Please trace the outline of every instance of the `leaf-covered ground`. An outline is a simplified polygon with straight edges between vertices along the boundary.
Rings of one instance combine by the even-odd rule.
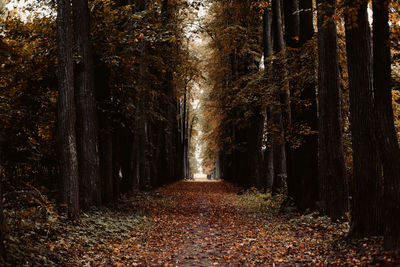
[[[82,214],[81,222],[73,225],[53,211],[50,202],[17,210],[6,206],[7,222],[9,226],[7,265],[44,266],[62,265],[67,266],[190,266],[255,266],[354,265],[374,265],[387,266],[400,264],[400,254],[384,252],[381,247],[381,237],[358,240],[348,240],[344,237],[348,228],[348,223],[331,223],[329,219],[312,214],[302,216],[291,212],[283,214],[277,212],[279,200],[266,194],[250,191],[237,195],[238,188],[224,182],[179,182],[150,193],[138,193],[135,197],[123,199],[118,206],[111,209],[92,210]],[[46,202],[42,195],[36,197],[42,202]]]

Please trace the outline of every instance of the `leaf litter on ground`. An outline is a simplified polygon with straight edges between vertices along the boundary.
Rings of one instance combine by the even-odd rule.
[[[345,237],[349,228],[349,222],[331,222],[330,218],[318,216],[318,213],[300,214],[290,210],[283,213],[280,207],[284,197],[260,192],[254,189],[244,190],[225,182],[206,183],[181,181],[150,192],[136,192],[131,196],[124,196],[118,204],[113,207],[97,209],[82,212],[80,221],[74,224],[60,214],[61,208],[36,191],[5,200],[5,214],[7,229],[6,246],[7,252],[5,266],[175,266],[321,266],[327,265],[350,266],[395,266],[400,264],[400,253],[383,251],[381,237],[350,240]]]

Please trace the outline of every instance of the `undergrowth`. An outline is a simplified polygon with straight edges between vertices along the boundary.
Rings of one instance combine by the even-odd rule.
[[[240,194],[232,196],[229,201],[236,207],[239,211],[247,213],[259,213],[272,212],[276,212],[280,209],[281,205],[284,200],[284,195],[273,195],[269,192],[264,193],[259,191],[255,188],[251,188],[243,192],[240,192]]]
[[[115,248],[124,243],[140,239],[152,223],[150,218],[146,217],[147,207],[143,204],[151,202],[151,195],[143,193],[130,198],[124,197],[119,204],[111,208],[92,209],[81,213],[79,222],[74,224],[63,215],[62,208],[36,190],[27,190],[14,193],[6,196],[4,210],[6,231],[5,244],[6,254],[1,266],[53,266],[66,265],[70,266],[97,265],[106,265],[113,260]]]

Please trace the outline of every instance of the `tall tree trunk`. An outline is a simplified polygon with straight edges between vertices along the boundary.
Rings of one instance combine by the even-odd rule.
[[[272,189],[273,182],[274,178],[274,173],[273,150],[273,142],[272,138],[273,136],[271,132],[273,122],[272,119],[272,114],[271,110],[272,104],[268,103],[265,113],[266,117],[265,119],[267,128],[267,139],[266,148],[264,153],[265,171],[266,169],[265,181],[265,185],[266,189]],[[268,7],[264,9],[263,16],[263,42],[264,62],[265,76],[268,72],[272,67],[271,62],[269,58],[273,55],[272,37],[271,26],[271,17],[270,12]]]
[[[137,173],[138,184],[139,188],[143,188],[146,182],[146,163],[147,159],[145,153],[146,148],[145,125],[145,121],[142,103],[142,102],[141,98],[140,100],[139,98],[137,107],[139,111],[138,115],[138,127],[134,133],[138,135],[136,151],[137,153],[137,166],[138,166],[136,171]]]
[[[133,142],[131,148],[131,152],[132,158],[131,167],[132,175],[134,176],[133,183],[134,187],[139,188],[142,182],[140,161],[141,157],[142,156],[140,152],[141,138],[140,124],[141,118],[140,120],[141,114],[141,106],[137,95],[135,101],[136,103],[135,117],[134,124],[134,131]]]
[[[98,147],[98,134],[96,114],[96,105],[94,85],[94,73],[93,58],[91,46],[89,24],[89,12],[87,0],[72,0],[73,5],[74,29],[78,60],[76,67],[75,85],[77,110],[77,127],[79,162],[80,189],[81,203],[83,208],[87,208],[93,205],[101,205],[100,177]]]
[[[372,59],[371,40],[367,9],[367,0],[362,0],[355,5],[349,2],[347,7],[348,11],[346,18],[346,46],[349,77],[350,97],[350,118],[352,134],[353,154],[353,176],[352,217],[350,234],[357,237],[381,234],[382,232],[381,222],[382,214],[381,206],[382,190],[382,181],[379,158],[377,156],[377,143],[375,131],[374,114],[373,86],[372,81]]]
[[[67,214],[68,218],[74,220],[78,219],[79,213],[79,184],[78,161],[75,126],[76,121],[75,118],[74,83],[72,42],[71,11],[71,2],[68,0],[57,0],[57,33],[58,55],[58,85],[59,89],[58,104],[58,141],[59,173],[63,186],[63,196],[64,200],[67,205]]]
[[[187,85],[185,85],[184,90],[184,100],[183,105],[182,124],[182,136],[183,142],[183,167],[184,179],[188,179],[187,174],[187,159],[188,155],[187,146],[187,115],[188,111],[187,104]]]
[[[139,65],[139,76],[137,86],[135,102],[136,102],[135,127],[135,137],[133,146],[132,150],[132,154],[135,153],[136,167],[136,178],[138,187],[141,188],[146,185],[147,181],[147,165],[148,157],[146,153],[146,149],[148,145],[147,140],[147,131],[146,127],[147,119],[145,108],[146,108],[146,99],[145,92],[148,87],[147,75],[148,71],[147,64],[146,66],[144,62]],[[139,52],[141,58],[146,58],[148,54],[146,41],[142,39],[142,41],[139,45]],[[148,5],[148,1],[137,0],[139,1],[135,1],[135,7],[137,11],[142,11],[147,10]]]
[[[119,128],[115,124],[113,128],[112,126],[112,133],[113,137],[112,144],[112,153],[113,175],[113,193],[114,201],[115,203],[118,199],[120,195],[120,189],[121,179],[120,175],[121,167],[121,141],[119,137]]]
[[[286,46],[288,47],[295,48],[298,46],[299,40],[299,35],[300,31],[299,24],[299,7],[298,0],[283,0],[284,22],[285,20],[285,36]]]
[[[113,158],[112,130],[111,123],[106,114],[103,113],[99,118],[101,119],[100,126],[101,129],[99,138],[100,150],[101,175],[102,181],[101,183],[102,197],[104,204],[111,204],[114,199],[114,195],[113,197],[114,192],[113,169]]]
[[[180,121],[179,123],[180,119],[179,117],[181,114],[179,110],[180,110],[180,102],[177,98],[176,101],[176,107],[172,112],[175,117],[175,118],[172,123],[172,134],[173,132],[172,140],[171,153],[173,160],[174,164],[173,175],[172,174],[173,180],[171,181],[174,181],[178,179],[184,179],[183,164],[183,153],[184,143],[182,139],[181,131],[182,127],[179,127]]]
[[[249,174],[252,186],[261,189],[265,188],[265,172],[264,165],[262,157],[262,146],[264,127],[264,117],[261,112],[261,108],[257,107],[254,115],[251,120],[252,122],[247,132],[247,137],[248,143],[247,147],[248,151],[249,167]]]
[[[373,79],[375,102],[375,107],[378,136],[381,159],[383,164],[384,182],[384,218],[385,224],[384,235],[385,237],[384,244],[387,249],[400,249],[400,181],[400,151],[394,122],[392,102],[391,83],[391,60],[389,40],[390,35],[389,22],[389,14],[388,1],[382,0],[373,0]]]
[[[339,85],[339,79],[337,37],[336,23],[334,17],[336,14],[336,0],[318,0],[318,41],[319,63],[319,91],[318,98],[319,110],[318,163],[319,187],[319,203],[321,212],[335,220],[341,218],[348,209],[348,188],[343,150]]]
[[[287,176],[286,165],[285,142],[283,132],[283,128],[281,106],[279,100],[275,98],[275,104],[273,104],[271,108],[273,127],[272,131],[273,149],[273,161],[274,165],[273,168],[274,172],[274,176],[272,188],[272,191],[276,193],[280,192],[286,194],[287,192],[287,185],[286,180]]]
[[[273,122],[272,119],[272,107],[270,104],[267,108],[266,112],[267,130],[267,139],[266,148],[264,154],[264,158],[266,173],[266,189],[272,189],[274,180],[274,150],[273,142],[272,137],[273,139],[273,134],[271,131]]]
[[[293,196],[297,207],[302,211],[309,209],[314,209],[318,200],[318,135],[315,133],[311,133],[303,137],[303,142],[300,147],[293,149],[293,170],[296,181],[294,190],[295,192]],[[316,94],[316,82],[312,81],[304,85],[300,92],[300,100],[310,104],[306,106],[293,108],[293,114],[296,114],[296,119],[298,123],[308,125],[312,131],[318,132],[318,120]],[[313,37],[314,32],[312,6],[312,0],[300,0],[300,45],[302,45]],[[307,60],[314,60],[314,57]]]
[[[118,150],[119,152],[119,166],[120,170],[119,171],[121,175],[120,179],[121,181],[121,187],[120,189],[122,193],[128,192],[133,188],[131,183],[133,179],[132,177],[133,173],[131,164],[134,160],[134,152],[133,148],[134,144],[132,140],[133,139],[133,135],[131,131],[128,127],[123,127],[119,125],[118,128],[118,135],[117,133],[118,143],[121,144]]]
[[[162,147],[163,151],[159,152],[160,158],[161,169],[159,171],[160,175],[164,178],[162,184],[170,182],[175,179],[179,179],[182,177],[175,177],[174,170],[176,163],[174,159],[173,151],[174,123],[179,120],[175,119],[178,117],[175,113],[176,110],[173,101],[177,99],[174,93],[173,80],[173,75],[171,71],[167,69],[164,77],[165,83],[165,92],[168,97],[168,100],[166,100],[165,109],[166,114],[168,120],[165,124],[166,128],[163,129],[162,134],[163,134],[162,141],[163,145]],[[170,21],[170,13],[169,0],[163,0],[161,12],[162,20],[164,24],[168,24]],[[169,43],[164,44],[166,51],[171,51],[171,47]],[[170,65],[169,58],[167,58],[165,64]]]
[[[289,94],[288,86],[285,85],[279,92],[275,92],[274,103],[272,107],[272,116],[274,131],[273,139],[274,145],[273,144],[274,158],[274,172],[273,191],[275,192],[279,191],[283,192],[287,192],[287,185],[286,181],[287,175],[285,145],[285,126],[288,126],[290,121]],[[272,21],[273,43],[274,52],[277,54],[281,53],[285,55],[285,49],[283,36],[281,0],[272,0]],[[286,78],[286,71],[273,66],[275,74],[283,80]]]
[[[313,14],[313,9],[312,0],[299,0],[299,11],[300,9],[299,20],[300,27],[299,34],[299,45],[301,46],[306,42],[311,39],[314,35]]]
[[[264,63],[264,67],[266,72],[270,67],[271,69],[270,63],[269,56],[270,58],[273,54],[273,46],[272,37],[271,20],[271,16],[269,8],[268,7],[264,9],[263,14],[263,43]]]
[[[173,81],[173,76],[171,72],[167,72],[166,77],[166,85],[167,95],[169,96],[169,100],[167,100],[167,111],[168,116],[167,129],[165,132],[165,146],[167,169],[168,178],[166,182],[171,182],[175,179],[180,179],[184,178],[174,171],[178,168],[180,161],[175,161],[175,157],[180,158],[179,154],[180,150],[174,145],[178,145],[180,140],[179,131],[179,126],[178,124],[179,120],[177,114],[177,110],[175,102],[178,102],[174,94],[174,89],[172,81]],[[179,142],[175,144],[177,140]],[[175,136],[179,137],[176,139]]]
[[[4,229],[5,231],[4,222],[3,205],[3,201],[0,201],[0,259],[4,257],[4,238],[5,234]],[[4,158],[4,148],[6,141],[5,137],[0,136],[0,194],[1,198],[3,196],[3,192],[2,187],[3,189],[2,182],[2,173]]]
[[[215,178],[216,180],[220,180],[221,178],[222,173],[221,169],[222,157],[222,151],[218,151],[216,157],[216,163]]]
[[[144,141],[145,139],[144,146],[143,154],[144,162],[144,182],[145,180],[144,188],[147,190],[151,189],[152,185],[151,172],[151,168],[150,164],[152,164],[153,154],[153,150],[151,147],[151,137],[150,139],[151,133],[151,123],[149,122],[149,118],[145,118],[144,123]]]
[[[299,21],[298,4],[298,0],[283,0],[283,6],[285,26],[285,35],[286,47],[292,48],[296,48],[298,46],[299,34]],[[294,169],[295,165],[293,151],[290,140],[286,140],[286,147],[285,145],[286,152],[287,172],[287,176],[288,196],[294,199],[297,187],[296,185],[299,181],[297,174]],[[288,103],[290,102],[289,96],[286,96],[287,106],[291,108],[284,112],[284,114],[287,113],[288,121],[285,127],[285,134],[290,136],[292,132],[291,125],[291,113],[292,105]],[[296,83],[295,79],[289,79],[288,83],[288,91],[291,95],[296,87]]]
[[[272,0],[272,23],[273,43],[273,49],[276,54],[280,52],[285,50],[284,42],[283,29],[282,13],[281,2],[280,0]]]
[[[108,108],[111,101],[111,97],[108,78],[109,74],[106,68],[98,62],[99,67],[96,68],[95,73],[95,77],[96,97],[100,107],[98,110],[97,115],[99,119],[99,153],[101,176],[101,188],[103,201],[108,204],[112,203],[114,199],[113,178],[113,151],[112,144],[113,146],[112,133],[112,125],[109,115]]]

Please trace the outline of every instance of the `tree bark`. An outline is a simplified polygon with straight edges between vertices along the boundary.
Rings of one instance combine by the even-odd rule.
[[[295,48],[298,46],[299,40],[299,35],[300,31],[299,24],[299,5],[298,0],[283,0],[284,22],[285,20],[285,36],[286,46],[288,47]]]
[[[101,184],[102,194],[102,198],[105,204],[111,204],[114,199],[114,195],[113,197],[114,192],[113,169],[113,155],[112,130],[111,123],[108,118],[106,114],[102,114],[99,118],[102,120],[100,124],[101,129],[99,133],[100,152],[101,172],[101,176],[102,180]]]
[[[297,48],[299,39],[299,21],[298,4],[298,0],[283,0],[283,6],[285,26],[285,35],[286,47],[293,48]],[[298,176],[294,169],[295,165],[294,152],[291,146],[291,141],[286,139],[285,153],[286,151],[287,173],[287,177],[288,195],[292,200],[294,197],[294,193],[296,190],[296,185],[299,181]],[[290,102],[289,96],[285,96],[284,100],[288,103],[282,107],[284,108],[288,106],[288,110],[284,110],[287,118],[283,120],[287,120],[287,125],[284,124],[285,130],[285,134],[290,136],[292,132],[291,125],[292,120],[291,111],[292,108]],[[289,79],[288,84],[288,91],[287,95],[292,94],[296,87],[296,81],[293,79]]]
[[[299,45],[301,46],[306,42],[311,39],[314,35],[313,15],[313,11],[312,0],[299,0],[299,8],[300,12],[299,17],[300,30],[299,33]]]
[[[109,74],[106,68],[99,62],[97,62],[97,66],[95,72],[95,78],[96,96],[99,107],[97,114],[99,121],[99,155],[101,175],[101,184],[102,198],[104,203],[111,204],[114,198],[113,166],[113,150],[112,125],[109,115],[108,108],[111,101],[111,97],[108,78]]]
[[[293,149],[293,171],[295,175],[295,185],[292,191],[294,191],[293,196],[296,205],[301,212],[307,209],[314,209],[318,200],[318,135],[315,133],[311,133],[303,137],[303,142],[300,147]],[[318,131],[318,120],[316,94],[316,82],[312,82],[305,84],[300,93],[300,100],[309,104],[308,106],[296,107],[293,108],[293,114],[296,114],[296,121],[301,124],[309,126],[312,131]],[[304,45],[304,43],[312,39],[314,33],[312,9],[312,0],[300,0],[300,45]],[[307,60],[314,60],[313,57]],[[289,192],[292,190],[289,187]]]
[[[319,70],[318,76],[319,84],[319,91],[318,98],[319,110],[318,161],[319,189],[319,204],[321,213],[327,215],[335,220],[341,218],[348,209],[348,186],[347,182],[343,149],[341,122],[340,93],[339,95],[339,79],[337,37],[336,23],[334,17],[336,14],[336,0],[318,0],[318,36]]]
[[[187,174],[187,156],[188,158],[187,151],[187,111],[188,113],[187,104],[187,85],[185,85],[184,90],[184,100],[183,105],[182,124],[182,129],[183,151],[183,167],[184,179],[188,179]]]
[[[113,128],[112,126],[112,153],[113,175],[113,193],[114,201],[115,203],[118,199],[120,195],[120,189],[121,179],[120,175],[121,167],[121,141],[119,137],[119,128],[115,124]]]
[[[0,258],[4,258],[4,238],[5,234],[4,229],[5,231],[4,222],[3,206],[3,202],[1,199],[0,204]],[[1,198],[3,198],[2,173],[4,158],[4,146],[6,142],[6,140],[4,137],[0,136],[0,194]]]
[[[283,133],[282,113],[280,104],[274,103],[271,108],[273,127],[272,131],[273,151],[273,159],[274,167],[273,165],[274,175],[272,190],[274,193],[278,193],[278,192],[286,194],[287,192],[287,175],[286,162],[285,141]],[[279,103],[279,98],[274,101]]]
[[[68,0],[57,0],[57,33],[58,55],[58,85],[59,89],[58,102],[58,146],[59,174],[62,181],[63,189],[63,197],[64,201],[67,205],[67,215],[70,220],[77,220],[79,216],[79,186],[78,159],[75,126],[76,121],[74,95],[73,51],[71,19],[71,2]]]
[[[265,175],[264,164],[262,158],[262,146],[264,122],[264,117],[261,112],[261,108],[257,107],[255,110],[255,115],[251,119],[251,124],[247,132],[247,148],[249,164],[248,173],[250,180],[251,185],[257,188],[261,189],[265,188]]]
[[[385,222],[384,237],[384,246],[388,249],[400,249],[400,182],[400,150],[394,123],[391,88],[391,60],[389,40],[390,35],[389,22],[389,12],[388,1],[382,0],[373,0],[373,81],[375,101],[375,107],[378,136],[381,159],[383,164],[384,182],[384,218]]]
[[[284,50],[285,48],[284,44],[283,27],[282,16],[281,1],[279,0],[272,0],[272,23],[273,43],[273,47],[274,51],[276,54]]]
[[[89,27],[89,12],[87,0],[72,0],[73,5],[74,29],[77,53],[76,76],[76,81],[75,85],[77,110],[77,128],[79,159],[80,193],[82,207],[87,208],[93,205],[101,205],[100,175],[99,164],[98,139],[98,133],[96,111],[96,105],[94,85],[94,70]]]
[[[274,177],[273,147],[273,143],[271,130],[273,122],[272,119],[272,114],[271,109],[272,105],[270,102],[267,106],[265,113],[266,117],[265,119],[267,128],[267,139],[266,148],[264,152],[264,160],[266,173],[265,176],[265,185],[266,189],[272,189]],[[271,62],[269,58],[273,55],[272,39],[271,24],[271,17],[270,13],[269,8],[265,8],[263,14],[263,42],[264,62],[265,76],[272,67]]]
[[[264,68],[266,72],[271,66],[269,58],[273,55],[273,48],[271,24],[271,16],[269,8],[268,7],[264,9],[263,14],[263,43],[264,63]]]
[[[280,191],[286,193],[287,189],[287,185],[286,181],[287,177],[285,142],[285,131],[290,123],[289,91],[287,86],[283,86],[287,88],[282,88],[280,92],[275,92],[274,103],[272,107],[272,119],[274,128],[273,133],[274,168],[274,172],[273,191],[276,192]],[[275,54],[281,53],[285,54],[285,50],[283,34],[281,0],[272,0],[272,22],[273,42],[273,46]],[[287,70],[277,69],[277,66],[273,66],[275,75],[283,80],[285,79],[286,71]]]
[[[175,156],[176,157],[180,158],[180,152],[181,150],[177,147],[180,143],[179,127],[178,122],[179,122],[176,105],[178,101],[174,96],[173,77],[172,73],[167,72],[166,77],[166,89],[169,99],[167,102],[167,112],[168,116],[167,129],[165,132],[165,146],[167,169],[169,170],[167,171],[168,177],[167,182],[171,182],[175,179],[182,179],[183,177],[179,175],[176,171],[178,169],[180,170],[179,166],[180,160],[175,160]]]
[[[374,109],[372,74],[372,59],[371,40],[367,9],[368,2],[364,0],[354,5],[349,2],[347,7],[349,12],[346,17],[346,46],[349,78],[350,98],[350,118],[352,134],[353,154],[353,176],[352,217],[350,235],[357,237],[361,237],[373,235],[377,235],[382,233],[381,223],[382,213],[381,207],[382,189],[382,180],[379,159],[377,156],[376,126],[374,122]],[[354,13],[357,19],[354,21]]]

